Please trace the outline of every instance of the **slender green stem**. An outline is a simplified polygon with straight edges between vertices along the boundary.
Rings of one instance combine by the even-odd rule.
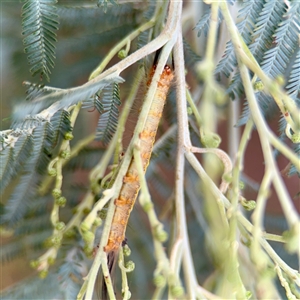
[[[230,201],[223,195],[215,184],[207,174],[193,154],[187,151],[186,157],[196,172],[203,181],[206,186],[211,190],[215,197],[219,197],[223,201],[225,208],[229,209],[231,205]],[[260,242],[262,246],[273,261],[278,264],[283,271],[300,287],[300,275],[298,271],[293,269],[286,264],[278,255],[268,243],[264,237],[260,238]],[[253,226],[245,217],[241,212],[237,212],[237,216],[238,220],[243,227],[250,233],[252,234]]]
[[[222,162],[224,167],[224,171],[223,176],[227,176],[231,175],[232,169],[232,163],[230,158],[227,154],[227,153],[220,149],[216,148],[202,148],[192,147],[188,150],[194,153],[211,153],[216,155]],[[229,184],[228,180],[223,178],[220,186],[220,190],[222,193],[226,193]]]
[[[119,253],[119,261],[118,261],[121,272],[122,280],[122,288],[123,300],[127,300],[130,299],[130,293],[128,283],[127,274],[125,266],[124,256],[123,249],[121,249]]]
[[[205,58],[209,63],[213,65],[214,56],[216,43],[217,36],[218,22],[218,17],[219,1],[217,1],[211,3],[211,15],[207,43]]]
[[[263,221],[264,213],[272,179],[272,173],[268,170],[266,170],[260,188],[256,202],[256,207],[252,216],[253,224],[253,228],[252,232],[253,240],[250,246],[252,259],[257,266],[259,270],[263,270],[266,266],[266,262],[264,258],[264,254],[260,246],[260,239],[262,235]]]
[[[81,221],[82,223],[82,218],[84,215],[84,211],[86,210],[90,210],[94,203],[94,195],[90,192],[89,192],[80,203],[76,208],[76,215],[75,213],[66,225],[64,232],[64,233],[68,231],[70,229],[75,226],[79,228]]]
[[[250,51],[239,34],[235,24],[231,16],[226,3],[224,2],[220,2],[220,7],[234,46],[237,57],[252,71],[262,80],[264,86],[273,97],[286,120],[295,133],[300,132],[300,120],[299,118],[300,112],[296,105],[295,101],[288,96],[282,89],[279,84],[275,81],[266,76],[252,55]],[[290,115],[293,117],[292,119]]]
[[[290,288],[290,286],[287,280],[285,279],[279,266],[276,263],[275,269],[276,271],[281,284],[284,288],[286,292],[287,299],[291,300],[294,299],[296,300],[297,299],[295,295],[292,292]]]
[[[195,115],[196,121],[199,128],[201,127],[203,122],[198,110],[198,109],[195,104],[190,93],[188,89],[186,89],[186,96],[188,103],[190,106],[194,115]]]
[[[73,158],[77,156],[80,151],[92,142],[95,138],[95,134],[91,134],[78,142],[71,150],[70,155],[67,159],[64,159],[62,165],[63,167]],[[46,194],[55,177],[51,177],[49,176],[45,178],[41,184],[38,190],[39,195],[43,196],[44,195]]]
[[[273,173],[273,183],[285,215],[290,226],[292,227],[299,222],[299,218],[294,207],[281,177],[274,159],[271,147],[269,141],[266,137],[268,137],[268,133],[270,130],[264,120],[255,97],[248,70],[244,63],[246,61],[244,52],[241,52],[243,48],[241,41],[236,28],[228,10],[227,4],[221,1],[220,6],[232,38],[232,41],[234,45],[240,69],[240,72],[251,112],[252,117],[259,133],[260,140],[266,165]],[[262,77],[266,77],[261,70],[257,70],[257,64],[252,63],[251,66],[255,65],[255,69],[262,80]]]
[[[263,232],[262,234],[262,238],[263,236],[266,240],[273,241],[282,243],[286,243],[286,239],[282,236],[274,234],[270,234],[270,233]]]
[[[170,2],[167,21],[165,26],[163,30],[160,35],[143,47],[139,49],[133,53],[94,78],[81,86],[61,91],[56,93],[56,96],[65,95],[66,93],[70,93],[75,92],[79,89],[86,88],[87,90],[90,86],[94,86],[95,84],[104,80],[114,80],[117,76],[118,78],[120,73],[141,59],[161,48],[167,43],[171,40],[176,38],[178,29],[180,25],[181,13],[181,8],[182,4],[180,1],[172,0]],[[41,97],[40,96],[39,101],[47,101],[48,95]]]
[[[175,176],[176,177],[175,186],[175,197],[176,219],[177,228],[176,229],[176,240],[171,250],[171,257],[176,257],[179,261],[183,260],[183,268],[187,293],[189,299],[196,299],[195,288],[197,285],[197,280],[194,267],[189,240],[185,210],[184,183],[184,165],[185,161],[184,156],[185,150],[185,146],[191,146],[190,135],[189,136],[186,99],[184,59],[183,50],[182,33],[181,28],[178,31],[178,35],[174,51],[175,64],[176,84],[177,113],[178,123],[178,141]],[[175,272],[179,270],[175,263],[173,266],[177,268],[171,271],[178,276]],[[174,247],[178,243],[182,243],[182,247]]]
[[[155,251],[154,251],[157,263],[157,267],[155,272],[157,276],[161,274],[166,278],[169,278],[170,268],[170,263],[166,255],[163,243],[165,239],[166,233],[163,229],[163,225],[159,221],[155,212],[153,203],[152,203],[150,194],[147,185],[145,177],[143,170],[143,165],[139,150],[135,148],[134,153],[134,159],[138,172],[140,181],[141,189],[141,194],[139,198],[141,205],[147,213],[150,224],[154,242],[154,247]],[[161,293],[164,287],[162,285],[161,289],[157,290],[156,293]],[[170,281],[168,280],[168,281],[170,285]]]
[[[142,67],[138,72],[134,81],[133,86],[126,100],[121,114],[119,120],[117,130],[113,138],[110,143],[108,148],[99,162],[93,169],[90,174],[90,180],[96,182],[104,176],[105,172],[110,161],[117,144],[121,142],[125,129],[125,124],[127,120],[129,113],[135,99],[141,82],[145,71]]]
[[[273,180],[274,186],[282,206],[284,212],[291,227],[298,222],[299,218],[294,207],[281,177],[279,173],[278,168],[274,160],[272,150],[269,141],[266,137],[269,130],[262,116],[256,100],[249,76],[248,70],[246,68],[242,63],[239,63],[240,67],[240,71],[250,108],[252,112],[252,117],[255,124],[259,133],[260,140],[262,147],[263,153],[267,168],[273,173]]]
[[[268,131],[268,139],[269,139],[271,144],[280,152],[293,163],[293,164],[300,173],[300,161],[298,156],[289,148],[288,148],[286,144],[285,144],[276,137],[272,131]]]
[[[84,296],[86,292],[87,287],[87,283],[86,279],[83,283],[83,284],[78,294],[76,299],[79,300],[85,299],[84,298]]]
[[[170,259],[170,267],[176,275],[180,273],[181,260],[183,252],[183,241],[178,239],[177,239],[174,244],[172,248],[172,251]]]
[[[59,215],[60,204],[56,202],[59,196],[54,196],[54,201],[52,210],[50,215],[50,219],[53,227],[53,230],[51,238],[53,245],[46,253],[39,258],[39,268],[42,270],[47,270],[49,266],[49,262],[48,258],[51,258],[52,262],[56,257],[59,249],[63,238],[63,234],[65,231],[65,226],[63,222],[60,222]],[[70,141],[65,139],[64,139],[60,146],[59,154],[60,156],[53,159],[49,164],[48,168],[55,168],[56,172],[55,181],[56,179],[55,186],[56,193],[61,193],[61,189],[63,181],[63,173],[62,175],[63,162],[65,159],[62,155],[63,151],[69,152],[70,148]],[[81,103],[74,106],[70,120],[71,126],[73,127],[81,107]]]
[[[224,174],[228,174],[232,169],[231,161],[229,157],[228,157],[226,153],[219,149],[209,149],[209,147],[207,153],[212,153],[216,154],[220,159],[219,152],[223,153],[222,154],[222,161],[224,160],[225,154],[226,156],[226,161],[224,164],[225,168],[226,169],[224,170],[229,172],[224,172]],[[216,199],[218,205],[222,220],[222,224],[227,227],[228,227],[228,223],[225,208],[223,202],[221,201],[219,197]],[[224,180],[221,185],[220,187],[220,191],[223,193],[226,192],[226,191],[228,184],[229,183]],[[186,149],[189,150],[195,153],[200,152],[198,153],[202,152],[202,148],[198,148],[192,147],[190,149]],[[207,148],[203,148],[203,153],[207,152],[204,150]],[[215,151],[210,151],[213,150]]]
[[[113,193],[113,197],[119,193],[122,183],[124,175],[125,175],[132,157],[133,146],[137,144],[139,138],[139,134],[144,126],[145,119],[147,115],[155,93],[157,82],[169,55],[174,44],[177,33],[176,29],[180,26],[181,4],[176,1],[171,1],[169,8],[167,24],[162,34],[147,45],[134,53],[117,64],[105,72],[99,75],[87,84],[99,81],[107,76],[114,76],[138,60],[161,47],[167,42],[166,46],[163,50],[158,64],[146,97],[132,140],[125,154],[117,176],[114,184],[111,189]],[[107,268],[106,259],[106,255],[102,250],[107,242],[109,232],[115,208],[113,201],[108,210],[106,220],[103,231],[98,253],[97,254],[88,276],[87,291],[86,298],[89,299],[91,298],[96,276],[102,261],[102,268]],[[102,269],[105,273],[107,270]],[[97,207],[93,209],[97,210]]]
[[[102,73],[102,72],[114,56],[125,46],[127,46],[126,51],[129,52],[128,45],[130,45],[130,42],[140,35],[140,33],[141,33],[149,29],[154,26],[155,22],[155,18],[154,18],[149,21],[141,26],[123,39],[117,45],[112,48],[105,58],[100,64],[91,74],[89,78],[89,80],[91,80],[98,76],[98,75]]]
[[[239,182],[240,178],[240,173],[242,169],[243,156],[243,152],[239,149],[236,159],[235,165],[232,171],[232,188],[230,200],[231,200],[231,205],[228,210],[229,222],[229,236],[230,246],[228,250],[229,258],[225,263],[227,266],[225,269],[225,274],[228,276],[232,276],[233,284],[236,290],[236,295],[237,299],[245,299],[246,290],[244,285],[238,268],[239,264],[238,259],[238,248],[237,233],[239,232],[238,227],[237,213],[239,210],[239,206],[240,186]],[[242,147],[245,145],[241,144],[240,146]]]

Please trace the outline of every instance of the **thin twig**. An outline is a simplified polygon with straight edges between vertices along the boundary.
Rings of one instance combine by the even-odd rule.
[[[133,40],[143,32],[149,29],[155,25],[155,17],[149,21],[141,26],[123,39],[117,45],[113,47],[105,58],[100,64],[91,74],[89,78],[89,80],[91,80],[98,76],[105,68],[111,60],[124,46],[128,44],[130,45],[130,42]],[[128,53],[129,49],[126,49],[126,54]]]
[[[229,31],[230,32],[237,57],[241,75],[250,109],[251,111],[251,115],[259,133],[260,140],[266,165],[273,173],[273,183],[278,196],[285,215],[290,226],[292,227],[299,223],[299,216],[298,216],[288,193],[281,177],[279,173],[278,168],[275,162],[270,144],[267,138],[270,130],[267,125],[262,115],[255,97],[255,94],[251,82],[248,70],[245,65],[245,54],[242,49],[243,47],[240,36],[239,36],[236,28],[228,10],[227,4],[224,2],[220,2],[220,6]],[[253,68],[257,73],[257,63],[250,63],[246,66]],[[263,80],[266,76],[260,70],[258,75]]]
[[[184,69],[184,60],[181,28],[178,28],[178,35],[174,53],[175,63],[176,84],[176,88],[178,127],[178,143],[175,175],[176,179],[175,184],[175,200],[177,228],[176,241],[179,243],[183,242],[183,266],[188,298],[194,300],[196,296],[195,291],[195,286],[197,285],[197,281],[189,242],[187,227],[187,223],[185,211],[184,196],[184,155],[186,146],[191,146],[190,138],[188,128],[188,122],[186,104],[186,99]],[[171,252],[171,257],[175,257],[181,261],[181,252],[180,247],[174,247],[173,245]],[[173,270],[174,273],[177,270]]]
[[[146,118],[153,99],[159,77],[163,69],[169,55],[174,45],[177,34],[177,29],[180,27],[181,3],[172,0],[170,3],[167,22],[164,30],[156,39],[112,67],[89,82],[96,82],[106,77],[114,76],[140,59],[160,48],[166,43],[166,47],[164,47],[154,75],[145,100],[144,104],[140,113],[138,122],[136,126],[132,140],[125,154],[120,168],[114,184],[111,189],[113,192],[113,197],[116,197],[120,190],[123,179],[130,163],[133,149],[139,140],[139,135],[142,130]],[[90,299],[92,295],[96,275],[101,264],[101,259],[97,258],[100,254],[106,257],[103,248],[107,242],[109,231],[115,208],[113,201],[108,210],[105,224],[102,235],[98,252],[87,279],[88,280],[86,298]],[[102,262],[106,262],[103,257]],[[93,211],[97,210],[96,206]],[[103,268],[107,266],[102,266]]]
[[[230,174],[232,170],[232,163],[230,157],[227,155],[228,154],[221,149],[215,148],[200,148],[194,147],[192,146],[189,150],[193,153],[212,153],[216,155],[222,162],[224,166],[224,171],[223,176],[230,175]],[[229,183],[227,179],[222,178],[222,182],[220,186],[220,190],[222,193],[226,193]]]
[[[216,198],[218,197],[223,201],[225,208],[229,209],[231,205],[230,201],[223,195],[215,184],[207,174],[194,155],[187,151],[186,156],[187,159],[193,167],[196,172],[203,181],[204,183],[211,191]],[[300,287],[300,275],[298,271],[293,269],[286,264],[273,249],[269,244],[264,238],[260,238],[260,242],[263,247],[273,261],[278,264],[283,271]],[[237,216],[238,220],[245,229],[251,234],[254,226],[246,219],[244,215],[237,211]]]

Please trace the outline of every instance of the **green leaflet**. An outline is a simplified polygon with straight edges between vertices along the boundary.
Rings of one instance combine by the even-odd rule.
[[[24,50],[27,55],[28,61],[32,75],[38,74],[42,77],[45,76],[46,80],[50,82],[50,70],[54,67],[55,53],[56,32],[58,29],[58,16],[56,13],[56,6],[57,0],[26,0],[22,8],[22,34],[25,36],[23,40]]]
[[[13,227],[27,212],[27,207],[32,200],[36,192],[35,188],[39,182],[39,175],[45,174],[50,158],[49,154],[53,138],[52,128],[50,123],[44,121],[33,130],[32,138],[33,146],[25,161],[24,170],[21,174],[19,182],[7,203],[5,209],[4,214],[1,219],[1,223]]]
[[[97,131],[97,138],[107,144],[111,139],[116,130],[118,123],[118,118],[119,112],[118,108],[121,104],[119,90],[119,86],[117,83],[113,83],[103,90],[103,96],[102,100],[104,113],[100,117],[98,122]]]
[[[265,73],[270,77],[275,78],[280,75],[283,75],[289,63],[293,53],[299,48],[299,30],[300,22],[299,18],[300,12],[300,2],[291,2],[290,7],[287,12],[284,16],[283,22],[279,23],[274,35],[276,46],[266,51],[263,58],[262,64],[262,68]]]

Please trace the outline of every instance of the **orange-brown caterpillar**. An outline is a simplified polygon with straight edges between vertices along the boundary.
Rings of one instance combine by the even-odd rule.
[[[140,188],[140,184],[137,170],[134,161],[133,157],[132,159],[127,172],[123,179],[123,183],[118,197],[114,202],[116,206],[109,235],[107,244],[104,248],[104,252],[108,253],[112,251],[117,251],[125,238],[125,233],[130,213],[133,207]],[[174,76],[170,67],[166,65],[159,79],[153,101],[143,129],[140,135],[140,150],[143,167],[144,173],[148,166],[157,130],[162,114],[168,91]],[[154,66],[150,74],[150,78],[151,80],[155,70]]]

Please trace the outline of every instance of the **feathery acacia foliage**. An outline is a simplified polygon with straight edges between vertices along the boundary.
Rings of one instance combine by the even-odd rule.
[[[32,139],[33,146],[29,157],[26,161],[24,167],[24,175],[21,175],[20,181],[7,204],[5,212],[1,221],[2,223],[6,223],[10,226],[13,226],[25,215],[28,203],[35,194],[35,188],[39,182],[38,175],[43,175],[50,160],[52,136],[53,133],[50,122],[44,121],[33,130]],[[20,164],[14,168],[18,168],[18,172],[22,174],[20,171]]]
[[[279,2],[274,0],[270,0],[265,3],[260,15],[257,20],[254,31],[252,34],[252,37],[254,41],[249,47],[254,56],[257,60],[260,63],[265,53],[272,45],[273,41],[273,37],[275,30],[283,20],[283,18],[287,8],[285,2]]]
[[[51,72],[51,86],[25,81],[24,72],[18,72],[7,86],[16,86],[14,99],[23,97],[14,107],[11,128],[0,132],[1,230],[12,237],[1,249],[1,262],[12,263],[17,256],[26,256],[44,280],[34,278],[24,281],[2,294],[7,299],[40,299],[46,293],[52,299],[94,299],[100,288],[94,280],[98,272],[103,272],[110,297],[134,298],[231,299],[273,299],[283,297],[300,298],[295,285],[300,286],[300,276],[293,255],[298,255],[299,217],[281,177],[299,175],[299,123],[296,119],[300,101],[300,60],[299,43],[300,1],[251,0],[237,1],[214,1],[202,11],[200,20],[190,21],[203,2],[160,1],[132,2],[108,0],[85,1],[25,0],[22,9],[23,42],[32,75],[37,74],[49,81]],[[139,164],[140,134],[158,85],[164,85],[157,74],[145,84],[144,75],[156,56],[156,70],[168,63],[175,76],[161,120],[147,173],[143,177],[143,165]],[[139,200],[131,213],[126,233],[127,240],[116,267],[116,287],[110,285],[105,246],[120,188],[124,183],[135,184],[138,179],[141,188]],[[256,129],[262,144],[252,148],[262,148],[265,163],[257,180],[247,173],[249,161],[259,169],[258,157],[249,154],[250,136]],[[286,221],[279,234],[269,223],[265,208],[277,194]],[[266,116],[280,119],[279,137],[275,136],[268,126]],[[133,181],[128,183],[127,168],[133,160],[139,173]],[[15,42],[15,63],[25,69],[24,57],[16,54],[24,50]],[[221,128],[230,127],[226,144],[219,148]],[[4,37],[15,36],[19,40],[20,28],[4,28]],[[237,118],[230,98],[245,105],[242,113]],[[281,153],[289,160],[281,174],[276,159]],[[229,11],[229,4],[239,9],[235,25]],[[284,288],[282,289],[269,274],[271,268]],[[283,254],[277,254],[269,241],[275,241]],[[245,126],[241,137],[232,124]],[[7,14],[18,23],[20,18],[8,9]],[[19,93],[18,82],[22,82],[28,92]],[[194,49],[202,32],[201,43],[196,49],[201,49],[201,57]],[[142,98],[138,109],[133,108],[135,98]],[[223,29],[230,39],[222,44]],[[195,153],[207,153],[199,160]],[[233,118],[231,124],[220,123]],[[136,268],[127,279],[135,262]],[[119,199],[121,204],[131,199]],[[227,85],[224,76],[231,80]],[[270,193],[271,185],[276,189]]]
[[[58,110],[69,107],[80,102],[84,99],[92,98],[93,96],[112,82],[123,82],[123,79],[120,77],[115,77],[115,78],[98,82],[93,82],[91,81],[79,87],[66,90],[62,90],[54,91],[48,95],[43,96],[38,98],[31,102],[18,105],[15,111],[13,116],[17,123],[20,122],[29,115],[38,115],[40,112],[43,116],[43,109],[50,108],[45,112],[47,116],[51,116],[55,114]]]
[[[262,68],[265,73],[273,78],[275,78],[280,75],[284,74],[286,68],[294,51],[299,48],[299,29],[300,23],[299,19],[300,9],[300,2],[293,1],[290,6],[287,12],[283,16],[284,20],[279,25],[275,32],[274,36],[276,45],[277,46],[269,50],[264,54],[264,58],[262,62]]]
[[[103,113],[100,117],[98,123],[97,133],[97,137],[100,141],[104,141],[107,145],[115,133],[117,127],[118,121],[118,112],[119,114],[118,108],[121,104],[119,90],[119,86],[116,82],[106,88],[103,92]]]
[[[58,1],[54,0],[25,0],[22,10],[22,26],[23,30],[22,34],[26,37],[23,40],[24,50],[27,55],[29,64],[31,67],[30,72],[34,75],[38,73],[42,76],[45,76],[48,81],[50,80],[50,69],[54,67],[55,51],[56,33],[54,32],[58,30],[58,17],[55,5]]]
[[[289,94],[294,100],[299,102],[300,80],[300,67],[299,69],[300,63],[300,50],[298,50],[296,58],[294,62],[294,65],[292,69],[288,83],[288,84],[286,87]]]
[[[205,36],[207,36],[209,28],[209,24],[211,12],[210,10],[207,10],[204,15],[203,15],[198,23],[197,23],[195,28],[198,32],[198,38],[201,34],[203,30]]]
[[[237,27],[246,44],[258,63],[261,63],[263,71],[269,76],[274,78],[285,75],[286,68],[290,65],[294,52],[298,49],[299,45],[298,37],[299,7],[299,2],[295,1],[291,1],[290,7],[287,7],[286,3],[270,0],[265,2],[261,1],[244,1],[243,8],[239,11]],[[231,83],[226,92],[233,98],[239,98],[244,92],[239,70],[235,70],[237,63],[233,49],[233,45],[231,41],[227,41],[226,48],[224,55],[217,66],[215,72],[217,74],[223,73],[226,77],[233,75]],[[257,96],[260,107],[264,115],[268,117],[273,115],[276,110],[276,106],[271,98],[263,92],[259,92]],[[237,125],[244,125],[249,118],[250,114],[247,102],[246,103],[241,117]]]
[[[260,12],[263,6],[263,1],[253,1],[244,1],[243,6],[239,11],[238,18],[237,27],[246,44],[249,45],[252,40],[251,34],[253,31]],[[225,52],[217,66],[215,70],[215,74],[222,73],[228,78],[235,68],[237,64],[232,42],[228,41],[226,44],[226,48]]]
[[[20,131],[15,132],[7,137],[3,137],[2,143],[1,160],[4,163],[1,163],[1,170],[0,174],[1,182],[1,194],[6,187],[24,167],[24,164],[33,149],[33,143],[32,136],[24,134],[24,131],[18,130]]]

